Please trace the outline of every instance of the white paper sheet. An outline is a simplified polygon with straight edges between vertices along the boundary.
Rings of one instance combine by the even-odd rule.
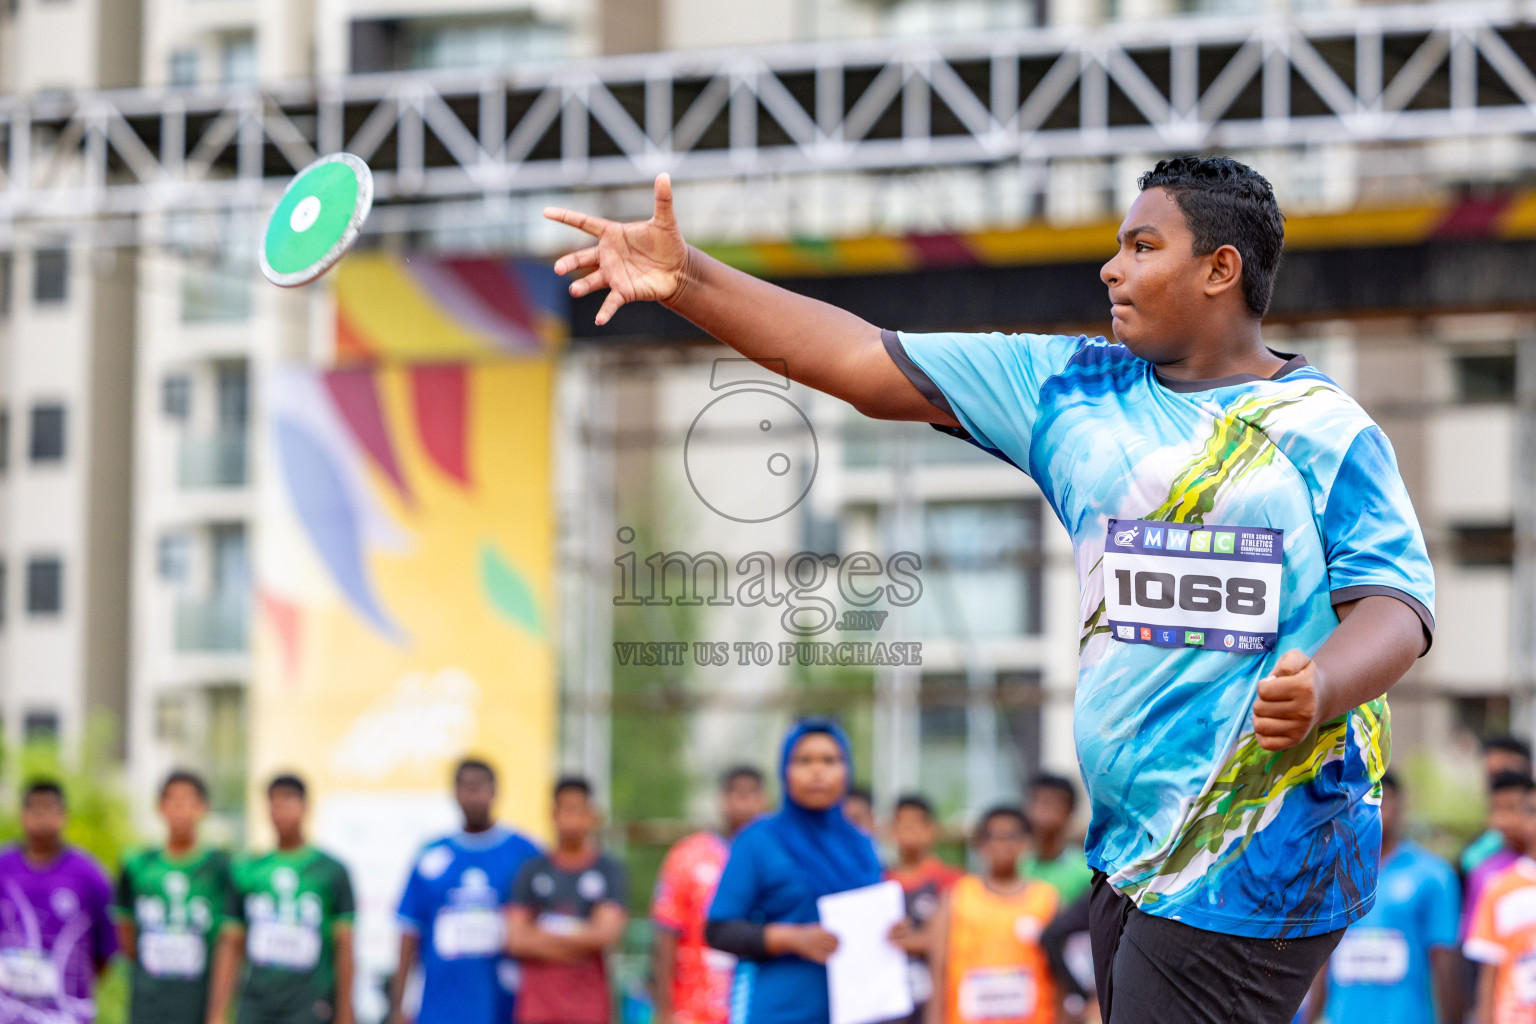
[[[889,881],[822,897],[817,900],[821,925],[839,938],[839,946],[827,963],[832,1024],[875,1024],[908,1016],[914,1009],[908,977],[908,956],[887,939],[892,928],[905,917],[904,896],[899,882]]]

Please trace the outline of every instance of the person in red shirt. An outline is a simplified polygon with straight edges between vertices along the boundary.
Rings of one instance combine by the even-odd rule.
[[[891,835],[897,854],[897,862],[886,874],[901,884],[905,895],[908,921],[911,927],[900,944],[910,957],[909,971],[915,1007],[911,1022],[924,1021],[924,1006],[935,990],[928,964],[931,940],[930,922],[938,912],[944,896],[966,872],[939,859],[934,853],[939,833],[935,812],[930,802],[921,795],[906,795],[898,799],[892,820]]]
[[[522,987],[516,1004],[515,1024],[610,1024],[612,1010],[605,956],[620,944],[626,925],[627,878],[622,864],[599,849],[598,834],[601,821],[588,781],[578,777],[564,777],[556,783],[553,796],[554,849],[525,861],[514,882],[511,902],[506,910],[506,952],[522,964]]]
[[[727,1024],[730,1018],[730,997],[736,958],[707,946],[704,935],[706,917],[719,879],[729,855],[729,839],[763,812],[766,806],[763,774],[755,768],[741,765],[724,773],[720,786],[721,832],[706,830],[685,837],[672,847],[664,860],[657,879],[651,914],[653,929],[654,1024]]]

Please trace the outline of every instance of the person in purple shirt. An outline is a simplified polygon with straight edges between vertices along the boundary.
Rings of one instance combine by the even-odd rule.
[[[22,800],[23,843],[0,851],[0,1020],[10,1024],[85,1024],[96,1019],[95,982],[118,948],[110,912],[112,888],[102,868],[87,853],[66,845],[62,837],[67,815],[63,790],[56,782],[40,781],[28,785]]]

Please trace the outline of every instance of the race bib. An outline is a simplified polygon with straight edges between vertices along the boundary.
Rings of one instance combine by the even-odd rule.
[[[1266,528],[1176,524],[1150,521],[1110,519],[1102,567],[1108,623],[1113,639],[1124,642],[1252,654],[1274,650],[1277,640],[1282,573],[1283,531]]]
[[[14,996],[25,999],[56,999],[61,995],[60,974],[54,963],[43,952],[27,949],[7,949],[0,952],[0,989]]]
[[[1347,930],[1332,957],[1331,972],[1336,981],[1345,985],[1396,985],[1407,976],[1409,968],[1409,949],[1407,940],[1403,933],[1395,929],[1362,927],[1356,926]]]
[[[248,938],[248,955],[254,965],[296,971],[310,971],[318,964],[321,950],[321,937],[318,930],[305,924],[264,920],[252,922]]]
[[[733,973],[738,963],[737,957],[721,950],[706,947],[703,951],[703,961],[707,969],[714,972],[725,974]]]
[[[932,973],[927,963],[919,960],[909,960],[908,967],[908,974],[909,986],[913,1003],[919,1006],[928,1002],[934,994],[934,986]]]
[[[958,994],[960,1013],[967,1020],[1002,1020],[1026,1018],[1034,1014],[1037,998],[1036,984],[1032,974],[1022,968],[999,967],[977,969],[966,972],[961,981]]]
[[[138,945],[140,963],[150,976],[160,978],[198,978],[203,974],[206,964],[207,942],[202,935],[188,932],[164,932],[146,931],[140,935]]]
[[[584,927],[586,923],[584,919],[572,915],[553,913],[543,913],[538,916],[536,923],[540,929],[553,935],[568,937],[579,933]]]
[[[501,950],[504,939],[502,915],[494,908],[480,907],[461,909],[443,909],[436,917],[433,930],[433,942],[438,955],[444,959],[495,957]]]
[[[1511,986],[1510,990],[1518,1003],[1523,1006],[1536,1006],[1536,954],[1526,954],[1515,961],[1510,968]]]

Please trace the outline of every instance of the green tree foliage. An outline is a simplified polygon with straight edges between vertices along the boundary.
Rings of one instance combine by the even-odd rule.
[[[685,817],[691,781],[685,759],[693,663],[690,655],[681,666],[645,666],[614,663],[612,679],[613,707],[611,719],[611,818],[620,824]],[[613,640],[618,643],[694,642],[700,638],[700,611],[693,606],[671,605],[615,605],[613,619]],[[665,849],[626,843],[624,857],[629,874],[631,911],[637,914],[647,914],[653,885]],[[634,550],[652,550],[642,531],[638,530]]]

